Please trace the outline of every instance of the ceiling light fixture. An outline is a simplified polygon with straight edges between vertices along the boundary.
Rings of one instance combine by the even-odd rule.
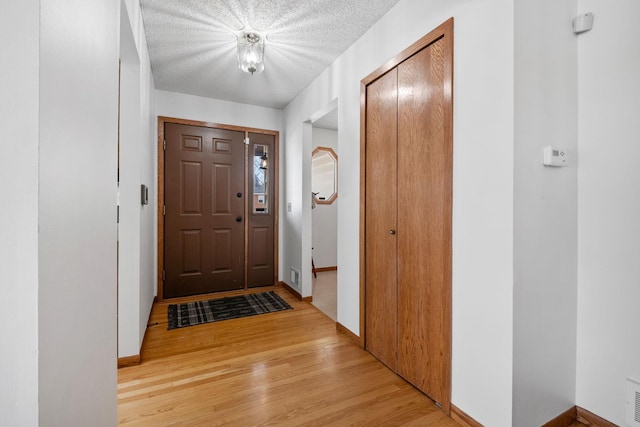
[[[264,39],[259,34],[252,32],[247,32],[238,37],[238,65],[241,70],[252,75],[255,73],[261,73],[264,69]]]

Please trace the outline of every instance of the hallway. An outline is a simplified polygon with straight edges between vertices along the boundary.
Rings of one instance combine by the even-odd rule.
[[[456,422],[445,416],[434,403],[353,343],[346,335],[336,332],[335,323],[309,304],[298,301],[280,287],[274,289],[295,309],[281,312],[168,331],[166,315],[167,303],[154,304],[140,365],[118,370],[118,425],[136,426],[195,425],[217,426],[284,425],[401,425],[458,426]]]

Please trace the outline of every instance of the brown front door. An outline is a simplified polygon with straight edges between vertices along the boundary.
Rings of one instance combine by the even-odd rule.
[[[275,137],[271,134],[249,133],[249,169],[250,183],[248,191],[248,241],[248,273],[247,284],[248,288],[270,285],[274,284],[274,223],[275,211],[274,207],[275,175]]]
[[[165,274],[163,290],[164,298],[231,290],[244,288],[245,231],[245,157],[244,132],[240,131],[167,123],[165,127],[165,193],[164,264]]]

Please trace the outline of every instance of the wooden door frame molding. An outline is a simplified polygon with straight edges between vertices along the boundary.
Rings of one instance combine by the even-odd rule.
[[[157,301],[163,301],[164,241],[164,217],[163,213],[164,201],[164,177],[165,173],[164,154],[164,142],[165,138],[164,131],[165,124],[178,124],[245,132],[245,138],[248,133],[256,133],[274,136],[274,192],[273,196],[274,218],[274,286],[278,283],[278,275],[279,219],[279,131],[261,129],[199,121],[162,116],[158,116],[157,167],[157,262]],[[247,238],[245,232],[245,248]],[[246,289],[246,278],[244,290]]]
[[[375,81],[400,64],[431,44],[446,37],[451,54],[451,63],[449,64],[451,71],[451,81],[447,82],[451,88],[450,98],[452,110],[453,98],[453,50],[454,18],[452,17],[402,51],[370,74],[361,80],[360,91],[360,179],[359,258],[360,322],[359,346],[365,350],[366,306],[366,262],[365,258],[366,226],[365,221],[366,215],[366,128],[367,86]],[[443,409],[445,413],[450,414],[451,384],[448,384],[448,394],[449,401]],[[447,126],[448,136],[453,144],[453,131],[452,126]],[[449,313],[451,318],[451,296],[449,296]],[[450,345],[448,358],[450,362],[452,353]],[[450,332],[451,330],[452,318],[448,319]],[[449,361],[449,372],[451,372],[451,365]],[[451,275],[448,279],[451,283]]]

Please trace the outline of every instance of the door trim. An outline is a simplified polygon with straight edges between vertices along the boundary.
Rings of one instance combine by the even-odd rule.
[[[278,269],[279,261],[278,257],[279,237],[279,131],[269,130],[199,121],[162,116],[158,116],[157,167],[157,301],[164,301],[163,294],[164,248],[164,217],[163,213],[164,201],[164,177],[165,173],[164,154],[164,142],[165,138],[164,131],[165,124],[177,124],[240,131],[245,132],[245,139],[249,133],[258,133],[274,136],[274,192],[273,196],[274,220],[274,275],[273,282],[275,286],[278,282]],[[247,290],[247,260],[245,255],[245,281],[243,289]],[[248,235],[245,231],[245,249],[247,246]],[[247,159],[245,146],[245,164]]]
[[[451,80],[446,83],[451,89],[449,96],[452,111],[453,95],[453,50],[454,18],[452,17],[402,51],[370,74],[361,80],[360,89],[360,197],[359,240],[359,255],[360,327],[359,344],[361,348],[366,349],[365,335],[366,323],[366,261],[365,257],[366,241],[366,226],[365,222],[366,214],[366,115],[367,99],[366,94],[367,86],[375,81],[400,64],[431,44],[441,39],[446,38],[446,48],[451,56],[451,62],[445,65],[450,69],[449,76]],[[447,325],[450,333],[447,360],[448,358],[449,383],[446,385],[448,402],[441,402],[443,411],[448,415],[450,414],[451,385],[452,325],[452,292],[451,270],[448,279],[450,287],[448,314]],[[453,130],[452,123],[446,123],[449,141],[453,142]],[[451,235],[448,243],[451,245]]]

